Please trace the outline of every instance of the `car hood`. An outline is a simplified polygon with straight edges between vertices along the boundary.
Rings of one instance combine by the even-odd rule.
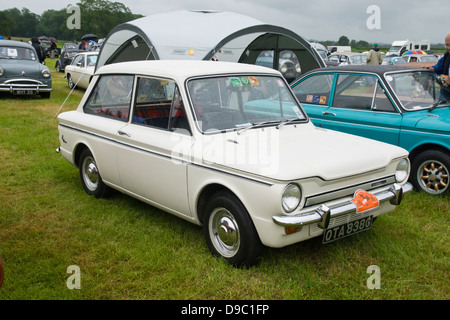
[[[23,77],[32,78],[41,78],[41,71],[46,67],[36,61],[25,60],[11,59],[0,59],[0,66],[4,71],[4,75],[9,78],[14,78],[18,77],[19,78]]]
[[[430,112],[426,111],[422,111],[416,115],[417,121],[415,127],[419,129],[424,129],[432,131],[437,131],[450,133],[450,107],[439,107]]]
[[[291,124],[283,126],[279,129],[275,127],[250,129],[239,133],[233,132],[222,134],[205,135],[202,153],[204,163],[233,170],[285,181],[309,177],[319,177],[325,180],[332,180],[359,174],[386,167],[393,159],[408,155],[407,151],[399,147],[360,137],[339,132],[316,127],[309,123],[295,126]]]

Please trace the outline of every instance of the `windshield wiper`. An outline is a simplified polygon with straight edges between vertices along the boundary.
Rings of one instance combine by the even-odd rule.
[[[288,119],[280,123],[276,128],[278,129],[283,126],[289,123],[299,120],[303,120],[305,119],[297,118],[290,118],[292,119]]]
[[[448,101],[446,100],[441,100],[437,102],[431,105],[431,106],[428,110],[428,112],[431,112],[432,111],[441,104],[445,103]]]
[[[281,120],[272,120],[270,121],[266,121],[254,123],[251,123],[251,125],[237,129],[237,134],[239,135],[245,131],[249,129],[258,127],[263,126],[268,124],[272,124],[281,122]]]

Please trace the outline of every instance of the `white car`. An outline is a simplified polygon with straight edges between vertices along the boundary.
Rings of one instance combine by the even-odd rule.
[[[99,52],[83,52],[76,55],[73,59],[71,64],[65,67],[65,78],[67,79],[69,88],[72,89],[76,87],[84,89],[87,89],[94,73],[95,67]]]
[[[59,153],[79,170],[82,183],[87,194],[102,197],[115,189],[203,227],[206,241],[212,253],[237,266],[256,264],[264,246],[282,247],[318,236],[329,242],[370,228],[375,217],[391,211],[401,202],[402,194],[413,188],[407,181],[410,171],[407,151],[399,147],[355,136],[315,127],[302,109],[280,72],[264,67],[226,62],[161,60],[117,63],[99,68],[77,109],[59,114]]]

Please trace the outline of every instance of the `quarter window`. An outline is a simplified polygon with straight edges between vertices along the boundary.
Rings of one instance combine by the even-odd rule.
[[[112,118],[123,121],[128,121],[131,103],[131,95],[133,84],[133,76],[129,75],[107,75],[101,77],[97,82],[88,100],[83,109],[85,113],[93,114],[105,117]]]
[[[318,75],[314,75],[306,79],[293,88],[293,92],[294,92],[297,98],[301,103],[312,104],[324,105],[328,105],[334,74],[320,74]]]

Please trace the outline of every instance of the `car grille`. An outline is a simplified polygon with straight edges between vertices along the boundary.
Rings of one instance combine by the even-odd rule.
[[[361,189],[370,192],[370,190],[381,187],[394,184],[396,179],[392,176],[393,177],[388,177],[366,182],[360,184],[354,185],[339,189],[325,192],[321,194],[311,195],[306,198],[305,207],[307,207],[330,201],[344,197],[353,196],[356,191]]]

